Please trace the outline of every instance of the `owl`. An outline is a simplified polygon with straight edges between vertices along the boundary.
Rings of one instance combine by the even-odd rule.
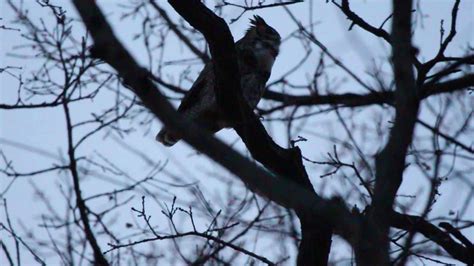
[[[264,92],[266,83],[269,78],[273,64],[279,52],[279,47],[281,43],[281,38],[277,31],[271,27],[259,16],[255,16],[250,20],[251,25],[242,39],[236,42],[235,46],[237,55],[238,64],[241,76],[241,87],[244,98],[252,109],[256,107]],[[196,122],[200,125],[213,133],[230,126],[230,123],[226,122],[225,116],[219,111],[216,100],[214,91],[215,79],[212,62],[208,62],[205,66],[192,86],[181,101],[178,112],[187,118]],[[171,146],[180,140],[180,134],[164,128],[156,135],[156,140],[162,143],[166,146]]]

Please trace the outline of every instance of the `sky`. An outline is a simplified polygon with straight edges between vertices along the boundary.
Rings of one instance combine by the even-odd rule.
[[[83,180],[83,194],[91,195],[122,186],[145,177],[154,168],[147,161],[138,159],[128,150],[123,148],[119,143],[124,142],[161,165],[167,162],[165,172],[155,184],[163,193],[164,197],[170,199],[175,195],[186,200],[189,190],[185,188],[164,186],[165,182],[176,182],[171,176],[180,176],[187,182],[196,182],[203,191],[217,191],[223,184],[216,180],[206,178],[211,173],[218,173],[230,182],[241,184],[225,170],[205,157],[196,155],[195,151],[182,141],[171,148],[165,148],[154,141],[154,136],[161,126],[155,118],[149,132],[141,129],[116,141],[117,137],[105,138],[104,132],[89,140],[78,150],[79,154],[99,160],[102,156],[127,170],[128,176],[109,180],[90,178]],[[0,148],[12,162],[16,170],[23,172],[38,170],[59,163],[66,154],[65,118],[60,107],[41,110],[0,110]],[[389,57],[390,51],[386,44],[356,27],[348,31],[349,23],[338,9],[324,1],[314,1],[314,8],[311,12],[315,18],[314,33],[324,45],[358,75],[371,82],[366,73],[373,67],[374,61]],[[40,175],[15,181],[5,195],[15,226],[21,220],[39,235],[46,234],[38,226],[38,218],[45,210],[32,189],[32,182],[51,199],[55,208],[64,209],[64,203],[59,198],[57,184],[68,181],[69,175]],[[439,45],[439,22],[444,19],[447,30],[453,1],[439,0],[435,1],[423,1],[422,11],[426,16],[414,35],[414,42],[421,52],[420,59],[428,59],[434,55]],[[121,10],[117,6],[127,1],[99,0],[100,7],[105,12],[119,39],[142,65],[147,65],[147,57],[142,44],[134,40],[133,36],[139,32],[139,21],[120,20]],[[26,76],[41,63],[37,60],[26,60],[10,55],[15,48],[24,42],[20,32],[0,30],[0,67],[13,66],[23,69],[12,71],[17,75]],[[260,15],[284,37],[297,27],[288,20],[284,10],[279,7],[247,13],[235,23],[229,25],[236,40],[242,37],[248,25],[248,18],[255,14]],[[462,1],[458,17],[457,36],[446,53],[455,53],[463,49],[467,42],[474,43],[473,1]],[[289,42],[282,45],[280,54],[275,63],[270,82],[285,73],[307,55],[297,42]],[[388,1],[351,1],[351,8],[369,22],[377,25],[391,13]],[[458,197],[469,192],[459,183],[451,183],[442,187],[443,197],[434,210],[435,215],[446,211]],[[113,103],[109,97],[102,96],[93,102],[72,107],[73,120],[77,121],[89,117],[92,112],[102,110]],[[315,138],[308,142],[300,144],[304,156],[321,161],[332,148],[331,143]],[[18,81],[9,75],[0,74],[0,103],[12,103],[16,100]],[[170,37],[169,44],[164,53],[165,60],[190,57],[189,51],[174,37]],[[307,79],[312,66],[318,62],[319,50],[314,49],[301,71],[292,75],[292,80]],[[41,16],[46,18],[46,23],[52,23],[48,10],[38,7],[35,0],[25,0],[24,5],[29,7],[31,15],[37,22]],[[422,180],[405,180],[400,190],[407,194],[427,193]],[[20,28],[11,23],[15,16],[3,0],[0,4],[0,23]],[[277,143],[287,145],[283,127],[273,126],[267,128]],[[306,5],[292,5],[289,9],[305,22],[310,13]],[[354,81],[348,78],[338,92],[365,92]],[[183,69],[183,65],[169,67],[163,70],[163,76],[176,82],[178,72]],[[227,143],[233,143],[237,136],[230,130],[225,130],[216,135]],[[70,17],[79,17],[69,1],[56,0],[55,3],[62,5]],[[308,163],[307,167],[314,173],[312,181],[316,188],[319,183],[318,169]],[[239,9],[226,7],[227,20],[239,14]],[[324,192],[326,196],[336,195],[344,188],[334,187]],[[9,185],[9,179],[0,175],[0,192]],[[84,28],[77,22],[72,31],[79,36],[84,33]],[[195,77],[202,66],[193,64],[189,69]],[[119,219],[124,222],[130,220],[131,213],[123,213]],[[171,8],[165,8],[176,22],[178,16]],[[335,77],[341,74],[339,69],[329,69]],[[296,90],[287,92],[293,94],[303,94],[307,91]],[[159,211],[162,202],[157,201],[153,210]],[[134,198],[128,206],[137,206],[138,198]],[[245,153],[243,146],[240,141],[235,147]],[[325,134],[344,135],[339,130]],[[189,87],[191,82],[183,82],[183,87]],[[372,113],[368,113],[364,116],[370,121]],[[25,256],[24,261],[31,261],[31,257]],[[390,21],[384,28],[390,29]],[[97,203],[100,208],[106,203]],[[33,146],[35,150],[24,148]],[[472,229],[469,235],[474,236]]]

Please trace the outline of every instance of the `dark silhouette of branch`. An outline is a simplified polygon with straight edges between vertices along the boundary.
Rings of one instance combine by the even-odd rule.
[[[57,98],[56,100],[49,102],[40,103],[36,104],[24,104],[20,103],[10,104],[6,104],[0,103],[0,109],[8,110],[25,109],[46,108],[62,106],[65,103]],[[81,98],[67,100],[69,101],[67,102],[75,102],[83,100],[88,98],[90,97],[79,97]]]
[[[342,0],[340,5],[335,1],[337,0],[332,0],[332,3],[339,7],[340,9],[347,17],[352,23],[348,30],[351,30],[355,24],[360,27],[366,31],[374,35],[383,39],[388,43],[393,45],[393,39],[392,41],[393,36],[392,36],[386,31],[382,28],[388,19],[392,18],[393,14],[389,15],[382,23],[380,27],[375,27],[371,25],[353,11],[350,8],[349,0]],[[413,53],[413,63],[417,68],[421,66],[421,64]],[[413,10],[410,11],[413,12]]]
[[[36,261],[42,265],[46,265],[43,259],[40,258],[36,253],[21,237],[17,235],[12,225],[8,208],[6,199],[3,199],[3,203],[5,215],[5,218],[7,222],[7,225],[4,224],[0,222],[0,231],[5,231],[12,236],[15,242],[16,257],[16,261],[17,265],[21,265],[20,247],[20,243],[22,245],[29,251]],[[7,251],[5,251],[7,257],[8,257],[10,262],[12,261],[12,260]],[[3,244],[3,242],[1,242],[3,250],[7,250],[6,249]]]
[[[267,90],[263,96],[267,99],[282,102],[283,104],[264,112],[264,114],[278,110],[291,106],[299,106],[322,105],[326,104],[337,105],[348,107],[355,107],[376,104],[380,105],[383,104],[394,105],[394,91],[371,92],[366,94],[345,93],[343,94],[313,95],[296,96]],[[468,75],[432,85],[432,84],[423,86],[418,96],[420,100],[425,99],[431,96],[463,90],[468,88],[474,86],[474,74],[468,74]]]
[[[441,60],[445,58],[444,53],[450,43],[454,38],[456,34],[456,27],[457,15],[459,8],[460,0],[456,0],[453,6],[452,13],[451,26],[449,35],[447,36],[445,40],[442,40],[439,50],[435,57],[429,61],[424,64],[428,72],[436,63],[443,61]]]
[[[303,164],[300,150],[296,147],[288,149],[282,148],[272,140],[259,120],[245,101],[241,92],[239,75],[235,74],[239,72],[233,38],[225,21],[215,15],[199,1],[179,1],[169,0],[170,3],[180,15],[203,34],[208,42],[214,65],[214,71],[216,79],[215,91],[217,103],[229,121],[233,121],[233,127],[255,159],[280,176],[293,181],[318,197],[313,188]],[[306,210],[297,208],[295,210],[302,224],[302,238],[297,263],[305,265],[326,265],[329,254],[333,225],[322,223],[319,218],[307,214]]]
[[[137,64],[116,38],[100,11],[94,3],[76,0],[75,4],[94,40],[90,55],[102,59],[115,69],[124,82],[143,101],[143,105],[159,118],[166,126],[183,134],[183,139],[197,149],[225,167],[244,182],[254,191],[285,207],[294,209],[301,221],[303,238],[298,261],[301,264],[326,264],[332,230],[341,235],[354,246],[358,263],[369,265],[381,265],[389,263],[388,250],[388,228],[392,226],[407,230],[405,225],[398,225],[391,220],[392,204],[403,173],[407,148],[411,141],[413,129],[416,120],[419,101],[431,95],[463,89],[473,85],[473,74],[434,85],[416,86],[411,68],[413,64],[413,51],[410,45],[410,25],[411,7],[410,3],[395,3],[394,21],[393,38],[396,92],[372,92],[366,95],[350,94],[318,96],[290,96],[269,92],[266,97],[273,97],[285,103],[310,105],[339,103],[355,106],[386,103],[396,107],[396,120],[387,145],[377,159],[377,183],[374,195],[374,205],[368,214],[364,231],[360,232],[361,217],[350,214],[339,200],[327,201],[315,194],[301,161],[301,155],[298,148],[285,149],[274,143],[252,111],[242,99],[236,62],[233,39],[225,22],[209,10],[198,0],[169,0],[174,8],[194,27],[202,32],[209,44],[212,59],[216,65],[216,97],[220,107],[233,123],[234,128],[244,142],[254,158],[275,174],[270,174],[216,139],[192,123],[182,118],[159,92],[148,72]],[[456,242],[439,240],[435,235],[429,233],[422,227],[418,231],[451,253],[448,246]],[[457,259],[467,261],[456,254]]]
[[[256,166],[250,161],[211,136],[205,131],[181,117],[159,92],[149,78],[148,72],[144,69],[139,67],[130,55],[117,40],[102,14],[95,4],[76,0],[74,3],[96,43],[91,51],[92,55],[99,57],[105,60],[118,71],[126,83],[140,98],[146,107],[159,117],[168,126],[181,131],[185,140],[192,145],[226,167],[232,172],[243,179],[252,189],[259,191],[265,196],[286,207],[297,209],[302,209],[314,214],[328,212],[327,218],[335,222],[335,214],[344,216],[348,214],[337,200],[327,201],[315,196],[292,182],[284,179],[277,179],[266,171]],[[350,215],[338,227],[348,234],[342,234],[348,236],[354,231],[354,221]],[[197,0],[195,4],[202,5]],[[292,197],[299,193],[299,197]]]
[[[418,92],[419,88],[416,87],[413,69],[413,48],[411,44],[411,15],[412,1],[393,1],[392,50],[396,90],[394,95],[395,101],[396,115],[393,127],[390,132],[390,137],[385,147],[376,157],[375,163],[376,171],[376,181],[372,206],[369,212],[367,222],[363,232],[370,244],[362,244],[355,248],[360,248],[358,262],[363,265],[386,265],[390,264],[389,249],[390,240],[388,236],[390,224],[390,215],[395,197],[402,180],[405,164],[406,155],[408,148],[411,143],[418,113],[419,103]]]
[[[334,0],[331,2],[341,9],[342,12],[346,15],[348,19],[352,21],[352,23],[349,29],[350,30],[352,29],[354,25],[356,25],[368,32],[374,34],[374,35],[383,39],[389,43],[393,43],[392,42],[390,34],[381,27],[378,28],[373,26],[368,23],[362,18],[350,9],[349,0],[342,0],[340,5]],[[383,25],[385,22],[381,24]]]
[[[0,244],[2,248],[3,252],[4,252],[10,266],[14,266],[13,260],[10,254],[10,253],[7,248],[3,241],[0,240]]]
[[[176,197],[174,198],[170,209],[163,213],[169,220],[176,232],[175,234],[169,235],[161,235],[157,233],[151,224],[150,221],[151,216],[147,214],[145,206],[145,197],[142,197],[142,209],[137,209],[132,207],[132,211],[136,212],[138,217],[144,220],[149,230],[153,233],[154,237],[145,239],[143,239],[125,244],[113,244],[109,243],[110,249],[104,253],[107,253],[120,248],[128,247],[152,241],[168,240],[169,239],[173,240],[176,239],[191,236],[197,236],[217,243],[222,245],[222,247],[228,247],[263,262],[268,265],[274,265],[276,264],[264,257],[232,243],[232,240],[228,241],[224,240],[219,236],[217,237],[212,235],[213,230],[214,231],[224,230],[224,228],[213,228],[212,231],[210,227],[206,230],[202,232],[197,231],[193,221],[192,211],[187,212],[178,207],[175,207]],[[193,224],[193,231],[185,232],[177,232],[173,217],[177,210],[185,212],[190,216],[191,221]],[[193,265],[201,265],[204,263],[196,263]]]
[[[315,35],[306,29],[298,20],[295,15],[292,14],[288,8],[285,8],[285,10],[296,24],[298,25],[299,31],[305,35],[308,39],[309,40],[320,48],[323,53],[325,54],[337,65],[344,71],[353,79],[363,87],[369,91],[373,91],[374,90],[361,79],[352,71],[340,60],[330,52],[328,48],[321,42],[317,39]]]
[[[76,0],[74,3],[82,17],[94,40],[94,45],[91,54],[104,60],[117,70],[119,74],[149,109],[163,121],[165,125],[182,133],[184,140],[222,165],[238,176],[254,190],[283,206],[294,209],[305,218],[302,222],[303,240],[305,250],[303,258],[318,259],[320,263],[326,264],[330,243],[331,229],[326,227],[314,227],[315,224],[331,224],[338,228],[338,232],[348,239],[355,233],[358,223],[338,200],[326,201],[314,194],[301,161],[299,148],[283,149],[274,143],[247,105],[241,108],[242,100],[236,102],[234,97],[242,98],[240,92],[239,81],[230,70],[236,69],[235,54],[223,48],[233,47],[233,41],[225,22],[216,16],[198,1],[171,1],[175,8],[186,13],[186,19],[190,20],[195,19],[201,23],[203,33],[208,40],[213,58],[218,65],[224,62],[224,68],[220,68],[223,73],[219,73],[217,83],[226,81],[226,91],[216,91],[218,102],[221,106],[224,98],[227,113],[235,123],[235,129],[241,136],[256,159],[260,161],[270,169],[287,178],[279,179],[274,177],[202,130],[182,118],[161,95],[149,78],[147,71],[139,67],[130,55],[117,40],[102,14],[94,3]],[[314,244],[313,238],[325,243]],[[243,123],[239,123],[243,118],[247,120]],[[227,38],[222,37],[222,33],[226,34]],[[245,114],[242,119],[240,111]],[[311,230],[305,230],[307,226]],[[314,250],[316,246],[320,250]]]
[[[245,1],[245,5],[238,4],[227,2],[229,1],[223,1],[222,4],[219,4],[214,7],[219,8],[221,8],[226,6],[230,6],[237,7],[242,9],[242,12],[235,18],[231,19],[231,23],[235,22],[236,21],[242,17],[247,11],[251,11],[261,9],[277,7],[282,6],[286,6],[298,3],[301,3],[305,1],[303,0],[296,0],[292,1],[280,2],[268,4],[262,4],[264,3],[259,1],[257,5],[250,5],[246,2]]]
[[[71,118],[67,101],[63,105],[64,112],[66,117],[67,133],[67,142],[69,162],[69,169],[71,173],[73,180],[73,185],[75,193],[76,199],[77,208],[79,209],[80,216],[83,226],[84,234],[92,249],[94,254],[94,265],[101,266],[105,266],[109,264],[102,253],[96,238],[91,228],[88,216],[88,209],[82,196],[79,177],[79,173],[77,167],[77,159],[75,155],[75,150],[72,135],[72,125]]]
[[[237,245],[230,243],[219,238],[205,233],[190,231],[191,232],[178,233],[178,234],[163,236],[156,236],[151,238],[139,240],[134,242],[119,245],[109,244],[111,248],[104,253],[107,253],[117,249],[136,245],[152,241],[157,241],[161,240],[174,239],[186,237],[191,236],[195,236],[210,240],[230,248],[247,255],[256,259],[268,265],[276,265],[266,258],[255,253],[247,250]]]
[[[445,61],[446,57],[445,57],[444,53],[456,34],[456,23],[458,8],[461,0],[456,0],[453,7],[452,11],[452,15],[451,26],[450,32],[446,39],[441,41],[440,47],[435,57],[427,62],[418,66],[418,78],[417,83],[420,84],[425,81],[426,76],[429,72],[437,63]],[[441,38],[443,38],[444,29],[441,27]],[[443,76],[438,73],[438,77],[434,79],[436,81]],[[455,60],[456,62],[455,64],[464,60],[459,58],[459,60]],[[446,74],[450,74],[449,70]]]
[[[439,223],[439,226],[445,229],[449,234],[454,236],[457,239],[465,246],[469,248],[473,251],[474,251],[474,246],[472,242],[457,229],[450,224],[446,222],[441,222],[443,223]],[[472,251],[471,254],[474,254]]]
[[[393,212],[391,219],[391,226],[408,231],[409,232],[414,231],[420,233],[427,238],[436,243],[445,250],[454,258],[467,264],[474,264],[474,251],[473,247],[465,246],[456,242],[455,240],[450,237],[449,233],[443,231],[434,225],[430,223],[418,216],[396,213],[398,212]]]
[[[149,1],[152,6],[160,15],[165,21],[168,25],[171,30],[187,47],[205,63],[209,61],[210,60],[208,55],[195,46],[188,37],[179,30],[178,27],[171,19],[168,15],[165,10],[158,5],[155,0],[149,0]]]
[[[465,144],[464,144],[452,137],[440,131],[439,128],[436,128],[431,126],[427,123],[421,120],[422,119],[417,119],[417,122],[423,126],[424,127],[432,131],[433,133],[438,135],[442,137],[449,142],[450,142],[464,150],[470,153],[474,153],[474,149]]]
[[[264,4],[260,3],[257,5],[253,6],[249,6],[232,3],[231,3],[227,1],[223,1],[223,3],[216,6],[216,7],[231,6],[238,7],[243,9],[247,11],[259,9],[269,8],[274,7],[290,5],[303,2],[305,0],[293,0],[295,1],[280,2],[269,4]]]

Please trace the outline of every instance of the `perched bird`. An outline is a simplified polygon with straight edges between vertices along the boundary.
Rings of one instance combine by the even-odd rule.
[[[255,16],[251,21],[251,25],[243,38],[238,41],[235,46],[237,54],[239,68],[241,76],[241,87],[244,98],[253,110],[260,100],[264,92],[266,83],[270,75],[274,61],[279,52],[279,47],[281,42],[281,38],[277,31],[271,27],[259,16]],[[225,121],[224,117],[219,111],[216,100],[214,90],[215,79],[214,75],[212,62],[208,62],[205,66],[192,86],[183,99],[177,111],[192,121],[193,120],[214,133],[230,125]],[[179,133],[164,128],[156,135],[156,140],[167,146],[171,146],[181,139]]]

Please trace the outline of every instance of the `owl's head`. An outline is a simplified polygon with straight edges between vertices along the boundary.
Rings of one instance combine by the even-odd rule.
[[[264,21],[264,19],[259,16],[255,15],[252,20],[250,18],[251,25],[246,34],[244,38],[255,39],[260,42],[267,47],[274,50],[276,54],[278,54],[280,43],[281,45],[281,38],[278,32]]]

